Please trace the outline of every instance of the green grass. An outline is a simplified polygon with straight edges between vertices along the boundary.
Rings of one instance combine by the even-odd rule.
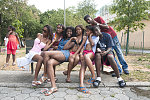
[[[130,74],[128,75],[123,74],[122,76],[124,80],[129,82],[134,81],[139,81],[146,82],[150,82],[150,72],[147,72],[146,70],[146,72],[138,70],[134,71],[130,71]]]

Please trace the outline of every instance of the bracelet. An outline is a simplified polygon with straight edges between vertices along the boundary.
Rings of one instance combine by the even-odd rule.
[[[101,24],[97,23],[98,26]]]

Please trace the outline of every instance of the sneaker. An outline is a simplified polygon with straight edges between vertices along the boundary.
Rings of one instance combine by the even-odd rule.
[[[102,81],[96,80],[93,82],[93,86],[96,88],[98,88],[98,87],[101,82]]]
[[[112,73],[112,77],[116,77],[116,74],[114,73]],[[120,73],[120,77],[122,74],[123,73]]]
[[[123,80],[122,80],[118,82],[120,87],[122,88],[126,86],[126,82]]]
[[[123,69],[124,72],[127,76],[129,73],[128,69]]]
[[[12,66],[15,66],[17,64],[14,62],[13,61]]]

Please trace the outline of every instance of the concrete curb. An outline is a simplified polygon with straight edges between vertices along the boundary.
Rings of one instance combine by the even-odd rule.
[[[0,83],[0,87],[14,87],[12,88],[16,87],[14,88],[23,87],[28,88],[32,88],[34,87],[30,84],[32,83]],[[150,87],[150,82],[126,82],[126,87]],[[79,87],[79,83],[56,83],[56,85],[60,88],[78,88]],[[113,83],[101,83],[99,87],[118,87],[120,86],[116,83],[117,84]],[[49,83],[45,83],[43,84],[37,87],[42,88],[49,88],[51,85]],[[93,87],[90,85],[84,85],[87,87]]]

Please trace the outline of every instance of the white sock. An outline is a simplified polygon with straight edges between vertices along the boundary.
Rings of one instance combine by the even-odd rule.
[[[101,77],[97,77],[97,79],[95,79],[101,81]]]
[[[120,76],[118,79],[117,77],[118,81],[122,81],[123,80]]]

